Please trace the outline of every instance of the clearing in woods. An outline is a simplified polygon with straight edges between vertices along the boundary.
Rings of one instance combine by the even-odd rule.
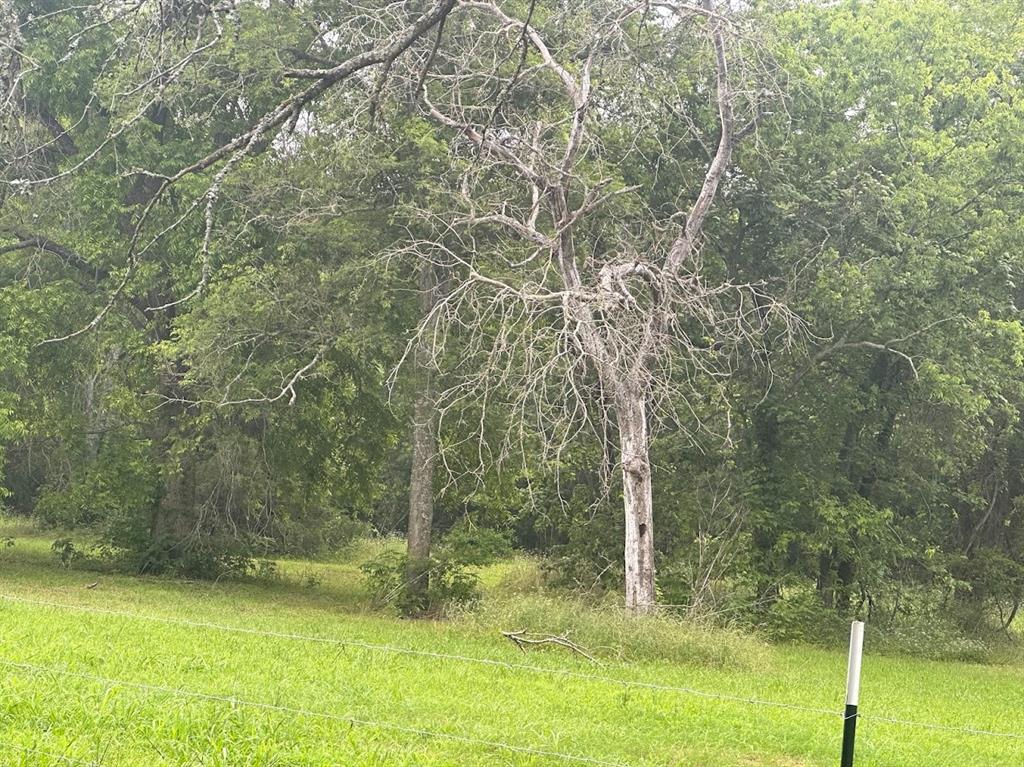
[[[844,653],[794,646],[770,646],[729,634],[694,631],[687,639],[691,658],[592,663],[562,649],[521,654],[495,628],[471,616],[447,622],[401,621],[366,610],[356,563],[282,563],[283,578],[273,583],[201,583],[100,574],[58,567],[49,549],[50,538],[10,528],[17,542],[0,556],[0,764],[39,767],[54,765],[280,767],[320,765],[549,765],[602,764],[728,767],[831,767],[838,762],[841,719],[812,709],[841,711],[845,670]],[[869,628],[861,701],[862,714],[1010,733],[1024,733],[1024,668],[958,664],[871,655]],[[974,734],[864,719],[859,727],[857,767],[1000,767],[1024,764],[1024,738]],[[500,585],[514,565],[502,564],[483,573],[489,600],[513,599]],[[540,671],[436,656],[446,654],[540,667]],[[759,706],[741,697],[792,704],[794,708]],[[627,687],[614,679],[653,684]],[[399,653],[368,644],[419,651]]]

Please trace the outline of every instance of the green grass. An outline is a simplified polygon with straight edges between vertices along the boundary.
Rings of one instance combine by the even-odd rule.
[[[27,529],[2,528],[18,542],[0,554],[0,595],[172,619],[168,622],[0,600],[0,661],[42,667],[41,672],[0,664],[0,765],[39,766],[73,764],[136,765],[308,766],[313,765],[570,765],[576,762],[395,729],[401,727],[633,765],[788,767],[837,764],[841,723],[838,717],[569,676],[558,670],[836,710],[841,709],[845,671],[844,653],[794,646],[770,646],[745,637],[655,619],[637,624],[614,613],[556,601],[531,591],[531,562],[505,562],[482,573],[488,595],[477,611],[443,622],[405,621],[372,612],[362,591],[358,562],[373,551],[357,550],[347,562],[281,562],[282,579],[271,583],[187,582],[60,569],[48,549],[52,540]],[[1024,668],[935,662],[870,654],[870,627],[861,699],[864,714],[1024,733]],[[1024,762],[1024,741],[955,733],[862,720],[858,740],[858,767],[1019,765]],[[540,651],[525,657],[500,636],[498,628],[543,627],[607,646],[600,666],[562,651]],[[552,674],[358,647],[184,625],[179,621],[208,622],[254,630],[321,637],[536,665]],[[280,711],[64,675],[57,670],[251,701],[287,709]]]

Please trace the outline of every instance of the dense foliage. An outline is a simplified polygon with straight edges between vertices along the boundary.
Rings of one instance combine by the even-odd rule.
[[[98,534],[109,558],[137,571],[213,575],[243,557],[273,552],[330,553],[371,527],[382,534],[405,530],[413,389],[408,346],[420,313],[414,266],[395,254],[422,224],[423,207],[444,220],[443,175],[458,158],[447,134],[401,103],[376,104],[349,129],[354,96],[335,92],[220,180],[215,227],[203,209],[216,166],[183,180],[166,204],[150,207],[159,178],[212,151],[289,92],[278,71],[282,55],[298,66],[318,27],[345,11],[333,2],[238,4],[210,52],[142,98],[133,90],[145,55],[171,66],[206,40],[197,3],[166,3],[171,18],[154,39],[126,39],[117,22],[90,27],[87,7],[56,1],[13,0],[11,36],[28,61],[0,127],[0,440],[0,504],[12,513]],[[708,225],[703,268],[720,278],[762,284],[802,319],[806,330],[797,346],[761,349],[723,381],[697,381],[707,396],[684,406],[706,429],[665,429],[653,443],[661,602],[761,622],[785,636],[854,612],[893,622],[950,609],[967,628],[1010,624],[1024,596],[1024,331],[1019,283],[1024,275],[1024,43],[1015,2],[849,1],[835,3],[755,4],[778,93],[735,159]],[[584,437],[556,454],[536,448],[545,435],[525,432],[519,457],[500,455],[513,426],[499,407],[484,414],[464,400],[442,423],[445,468],[436,475],[437,527],[455,531],[436,561],[452,577],[435,588],[471,592],[462,565],[511,545],[544,555],[554,582],[597,592],[621,581],[622,520],[608,446]],[[713,122],[703,88],[712,75],[695,52],[678,51],[678,78],[694,87],[671,129],[636,140],[610,118],[600,134],[609,156],[619,157],[611,187],[632,188],[653,210],[668,206],[707,159],[699,137]],[[387,592],[400,587],[402,564],[397,558],[372,570]],[[474,359],[455,337],[437,376]],[[369,79],[358,87],[395,99]]]

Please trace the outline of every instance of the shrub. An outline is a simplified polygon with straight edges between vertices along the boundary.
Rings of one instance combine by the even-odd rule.
[[[396,551],[386,550],[361,565],[360,569],[365,576],[373,604],[380,607],[393,604],[404,587],[407,558],[404,554]]]
[[[257,580],[270,581],[276,581],[281,579],[281,574],[277,562],[270,560],[259,559],[250,561],[248,570],[251,576]]]
[[[117,547],[108,545],[103,551],[103,558],[118,568],[148,575],[166,574],[201,580],[214,580],[226,577],[243,577],[252,570],[254,561],[249,552],[253,550],[253,544],[232,539],[205,538],[186,546],[174,539],[161,537],[144,544],[140,541],[139,546]]]
[[[63,537],[54,541],[50,548],[52,553],[62,568],[67,569],[105,571],[110,569],[106,556],[106,551],[103,547],[94,544],[84,547],[68,537]]]
[[[429,577],[427,589],[411,589],[407,579],[408,558],[404,553],[388,550],[362,565],[361,569],[366,576],[373,603],[378,606],[394,606],[404,615],[435,615],[443,613],[457,605],[465,605],[479,598],[478,577],[466,570],[466,565],[450,556],[442,555],[431,557],[428,570]]]
[[[51,546],[51,550],[61,566],[68,570],[81,553],[70,538],[61,538],[54,541]]]

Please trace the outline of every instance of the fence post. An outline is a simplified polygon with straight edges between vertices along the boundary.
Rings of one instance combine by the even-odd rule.
[[[846,699],[841,760],[841,767],[854,767],[854,748],[856,729],[864,632],[864,623],[860,621],[854,621],[851,625],[848,664]]]

